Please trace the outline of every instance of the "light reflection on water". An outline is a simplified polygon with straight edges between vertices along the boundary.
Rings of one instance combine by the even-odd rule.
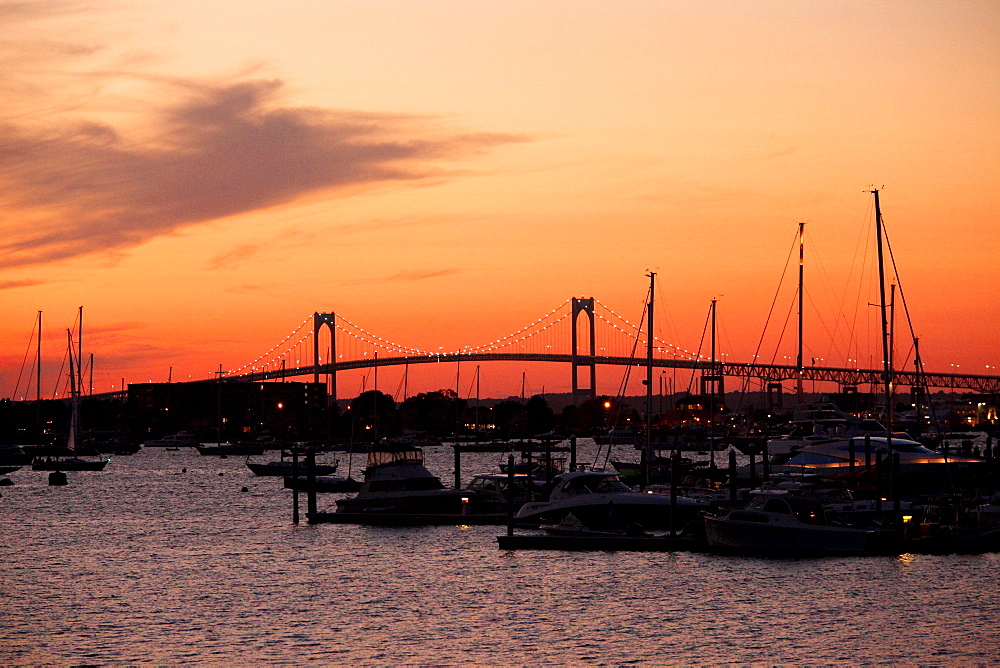
[[[500,552],[494,541],[500,527],[385,528],[291,525],[290,499],[277,479],[254,478],[239,459],[218,460],[187,452],[146,451],[115,459],[105,472],[71,474],[68,488],[48,488],[44,473],[21,470],[11,476],[16,486],[0,489],[3,576],[0,588],[0,663],[200,663],[421,664],[908,663],[998,663],[1000,655],[996,632],[1000,611],[1000,556],[803,559],[749,559],[682,553],[616,553]],[[428,450],[429,466],[450,482],[450,450]],[[477,466],[489,467],[498,456],[484,455]]]

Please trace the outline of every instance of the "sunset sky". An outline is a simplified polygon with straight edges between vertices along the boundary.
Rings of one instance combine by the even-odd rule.
[[[759,341],[800,221],[806,223],[806,354],[839,366],[829,324],[846,319],[872,324],[871,287],[872,186],[880,187],[883,212],[922,355],[929,370],[995,374],[1000,364],[1000,204],[1000,2],[984,1],[486,1],[93,1],[1,2],[0,135],[0,398],[24,394],[34,320],[41,309],[45,320],[43,396],[51,396],[77,306],[85,306],[84,353],[95,353],[95,390],[125,383],[208,378],[217,367],[238,368],[265,352],[316,311],[334,311],[380,336],[414,348],[452,350],[491,341],[519,329],[572,297],[593,297],[638,324],[651,270],[657,272],[658,336],[688,349],[697,347],[711,299],[719,298],[720,346],[733,361],[749,361]],[[485,396],[519,393],[522,367],[512,364],[489,370]],[[409,393],[454,385],[455,369],[412,369]],[[567,391],[567,368],[532,369],[528,391]],[[794,332],[766,344],[767,357],[794,354]],[[776,308],[783,323],[794,291],[788,274]],[[613,393],[622,372],[601,370],[601,389]],[[341,396],[357,392],[358,376],[344,376]],[[385,371],[390,394],[402,371]]]

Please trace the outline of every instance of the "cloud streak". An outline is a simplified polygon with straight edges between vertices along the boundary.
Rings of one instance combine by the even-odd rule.
[[[460,132],[433,118],[356,111],[284,106],[282,81],[257,79],[224,82],[182,80],[150,81],[168,101],[143,118],[142,131],[121,129],[106,121],[63,117],[45,124],[31,124],[19,118],[0,119],[0,179],[6,186],[0,202],[7,220],[29,220],[31,224],[14,228],[6,223],[0,250],[0,263],[7,268],[52,262],[87,254],[125,249],[195,224],[284,204],[313,194],[347,195],[377,184],[413,182],[452,177],[458,173],[454,164],[504,144],[527,140],[523,137],[501,134]]]

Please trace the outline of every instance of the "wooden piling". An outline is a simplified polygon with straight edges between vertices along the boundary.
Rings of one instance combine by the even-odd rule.
[[[316,479],[315,456],[315,450],[309,449],[306,456],[307,484],[307,515],[313,515],[317,512],[316,493]]]
[[[508,469],[507,506],[507,535],[512,537],[513,533],[514,516],[515,474],[514,455],[512,453],[508,455]],[[529,472],[527,483],[527,487],[530,496],[531,483],[530,474]]]
[[[736,454],[734,450],[729,450],[729,474],[730,496],[730,501],[731,505],[735,506],[737,502],[737,473]]]
[[[680,473],[681,461],[680,455],[678,451],[674,450],[671,456],[670,481],[670,512],[669,523],[671,536],[676,535],[677,499],[679,477]]]
[[[299,496],[298,485],[293,487],[293,511],[292,518],[293,524],[299,524]],[[294,480],[298,479],[299,468],[297,451],[293,448],[292,453],[292,461],[293,465],[292,470],[292,476]]]

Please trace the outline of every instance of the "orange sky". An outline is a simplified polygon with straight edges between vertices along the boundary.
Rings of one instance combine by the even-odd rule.
[[[658,272],[658,331],[685,348],[697,348],[710,299],[720,297],[721,346],[734,361],[748,360],[757,344],[799,221],[807,221],[807,356],[823,356],[836,347],[826,336],[828,325],[873,295],[857,287],[871,223],[869,186],[882,186],[883,211],[924,358],[930,370],[984,373],[1000,365],[1000,265],[995,238],[1000,187],[1000,6],[995,2],[483,2],[145,1],[0,3],[2,31],[0,166],[0,397],[13,396],[38,309],[45,312],[43,396],[51,396],[76,307],[85,306],[85,352],[95,353],[97,391],[125,382],[208,377],[220,365],[237,368],[266,351],[314,311],[335,311],[387,339],[421,349],[452,349],[489,342],[522,327],[573,296],[593,296],[638,323],[649,269]],[[528,391],[564,391],[570,374],[559,367],[532,371]],[[453,385],[455,369],[413,370],[409,392]],[[491,371],[490,395],[517,394],[522,367]],[[614,393],[621,371],[601,372],[602,389]],[[793,334],[766,353],[793,354]],[[386,391],[396,388],[398,371],[385,375]]]

